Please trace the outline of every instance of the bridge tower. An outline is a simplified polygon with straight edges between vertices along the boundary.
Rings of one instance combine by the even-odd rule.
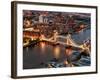
[[[68,34],[66,38],[66,44],[69,45],[73,45],[73,42],[71,38],[71,34]]]
[[[55,30],[54,29],[53,39],[56,43],[57,41],[58,32]]]

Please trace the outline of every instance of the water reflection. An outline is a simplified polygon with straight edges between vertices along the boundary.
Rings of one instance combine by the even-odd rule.
[[[26,47],[26,51],[28,52],[28,47]]]
[[[60,56],[60,47],[59,46],[55,46],[54,49],[54,55],[56,59],[57,57],[57,60]]]
[[[66,55],[69,56],[73,53],[73,50],[70,48],[66,48]]]
[[[71,47],[67,48],[66,49],[67,62],[68,61],[70,67],[72,67],[71,56],[73,52],[73,49],[72,51]]]
[[[45,49],[46,43],[44,42],[40,42],[40,46],[42,53],[46,50]]]
[[[29,47],[26,47],[25,50],[27,54],[25,55],[29,56],[29,52],[28,54],[29,50]]]

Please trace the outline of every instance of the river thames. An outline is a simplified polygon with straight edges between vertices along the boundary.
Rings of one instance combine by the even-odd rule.
[[[32,47],[27,47],[23,48],[23,69],[29,69],[44,68],[48,68],[48,65],[51,64],[53,65],[50,67],[54,67],[56,68],[60,67],[64,67],[64,63],[68,64],[67,67],[78,66],[90,66],[91,64],[91,58],[92,57],[88,56],[81,55],[80,51],[76,50],[69,50],[69,53],[66,48],[60,45],[54,45],[54,46],[49,44],[45,42],[39,42],[38,44],[34,45],[30,46]],[[90,29],[86,29],[84,30],[79,33],[72,34],[71,38],[72,36],[72,38],[75,42],[75,43],[79,44],[79,45],[83,43],[84,40],[92,38],[90,36],[91,31]],[[60,41],[65,41],[61,39],[60,39]],[[72,66],[68,65],[71,64],[72,64]],[[62,35],[65,36],[67,35]],[[69,55],[71,56],[68,56]]]

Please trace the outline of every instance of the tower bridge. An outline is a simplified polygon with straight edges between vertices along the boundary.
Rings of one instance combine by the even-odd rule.
[[[90,47],[88,46],[87,45],[84,41],[84,43],[80,45],[75,42],[71,37],[71,34],[69,34],[66,36],[59,35],[57,31],[55,31],[53,36],[49,38],[46,38],[42,33],[40,37],[38,37],[40,36],[36,37],[40,39],[40,41],[45,41],[50,42],[55,44],[59,44],[65,46],[65,47],[70,46],[75,49],[79,49],[83,51],[85,50],[89,52],[90,54]],[[31,39],[32,40],[35,38],[33,36],[25,35],[22,37],[27,37]],[[66,40],[66,42],[59,41],[58,38],[62,38]]]
[[[64,46],[70,46],[76,49],[79,49],[83,51],[83,50],[87,50],[90,54],[90,50],[89,45],[88,47],[86,43],[84,43],[80,45],[75,42],[71,37],[71,34],[69,34],[66,36],[58,35],[58,33],[56,32],[53,34],[55,35],[50,38],[46,38],[43,34],[41,37],[41,40],[50,42],[57,43]],[[58,38],[61,38],[66,39],[66,42],[59,41]]]

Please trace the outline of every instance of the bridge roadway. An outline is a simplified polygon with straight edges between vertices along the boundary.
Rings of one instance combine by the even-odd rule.
[[[85,49],[89,50],[88,47],[84,46],[83,44],[81,45],[76,44],[73,40],[72,41],[71,35],[67,35],[65,38],[65,36],[57,35],[57,36],[49,38],[44,37],[40,38],[40,41],[45,41],[55,44],[59,44],[65,47],[71,46],[73,50],[74,49],[85,50]],[[66,39],[66,42],[57,41],[57,37],[58,39],[60,37]],[[22,37],[26,37],[31,38],[32,41],[33,37],[32,36],[28,36],[27,37],[26,35]],[[54,40],[54,38],[55,38],[55,39]]]
[[[82,47],[77,45],[69,44],[68,44],[64,42],[58,41],[48,39],[44,38],[46,39],[41,39],[41,41],[45,41],[50,42],[52,43],[61,45],[65,47],[71,46],[72,49],[77,49],[82,50],[84,48]]]

